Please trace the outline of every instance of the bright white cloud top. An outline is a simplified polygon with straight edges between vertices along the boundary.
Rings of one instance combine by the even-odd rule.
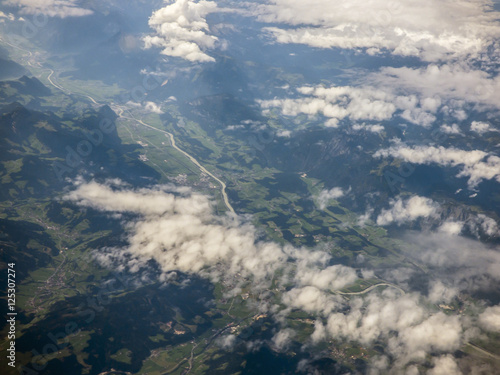
[[[178,0],[173,3],[166,6],[154,12],[149,20],[149,26],[154,30],[154,34],[144,37],[145,48],[158,47],[162,49],[161,53],[168,56],[179,57],[194,62],[211,62],[216,60],[203,51],[215,48],[218,38],[210,34],[209,26],[206,21],[206,16],[211,13],[217,10],[217,3],[203,0],[198,2],[187,0]]]
[[[396,199],[391,199],[389,209],[383,209],[376,221],[378,225],[388,225],[394,223],[399,225],[416,220],[420,218],[425,218],[437,215],[439,205],[428,198],[418,196],[414,196],[406,200],[400,198]]]
[[[327,205],[330,200],[337,199],[343,197],[345,194],[341,187],[335,187],[331,189],[325,189],[320,192],[316,198],[316,200],[320,208],[320,209],[324,209],[328,206]]]
[[[353,121],[387,121],[397,117],[412,124],[429,127],[435,124],[437,116],[444,113],[456,121],[462,121],[467,119],[471,110],[481,111],[486,110],[499,111],[500,105],[496,93],[500,92],[500,77],[459,64],[447,64],[439,66],[432,64],[423,68],[402,68],[384,67],[377,72],[361,74],[361,78],[349,86],[326,85],[304,86],[295,89],[301,96],[293,98],[278,98],[258,101],[264,110],[278,108],[285,116],[295,116],[299,114],[322,115],[326,118],[325,126],[337,127],[340,120],[347,119]],[[460,133],[458,125],[443,126],[442,132],[456,134]],[[481,134],[491,129],[482,124],[476,124],[470,129]]]
[[[327,118],[324,126],[331,127],[337,127],[340,120],[347,119],[354,121],[383,121],[390,120],[395,114],[412,123],[426,127],[430,126],[435,120],[433,113],[440,102],[436,104],[436,100],[429,98],[420,99],[415,96],[398,95],[390,89],[379,89],[373,86],[354,87],[350,86],[335,86],[325,87],[320,85],[314,87],[306,86],[297,88],[298,93],[302,94],[302,97],[291,99],[287,98],[283,99],[262,100],[258,102],[264,110],[278,107],[285,116],[295,116],[299,114],[316,115],[322,115]],[[376,132],[383,129],[375,128]]]
[[[492,127],[489,123],[478,121],[473,121],[470,126],[470,130],[477,133],[481,135],[485,133],[494,131],[498,131],[498,130]]]

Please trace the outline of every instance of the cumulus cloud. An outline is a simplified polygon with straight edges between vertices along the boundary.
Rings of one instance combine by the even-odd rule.
[[[213,205],[207,197],[194,192],[189,188],[166,185],[139,189],[132,189],[117,179],[104,184],[79,181],[75,189],[64,196],[66,200],[110,214],[119,213],[126,229],[128,244],[121,248],[104,248],[96,251],[96,258],[105,266],[137,273],[153,259],[162,271],[161,280],[167,280],[175,272],[200,275],[214,282],[229,281],[233,286],[226,294],[235,295],[241,292],[243,286],[251,282],[253,292],[268,290],[272,284],[282,290],[279,303],[270,302],[259,307],[281,319],[294,309],[306,311],[316,318],[315,329],[311,337],[312,342],[333,338],[351,340],[366,346],[383,340],[393,361],[382,361],[389,367],[403,369],[410,361],[425,362],[428,355],[452,353],[464,342],[461,317],[430,311],[420,301],[425,297],[417,293],[405,293],[393,288],[348,299],[337,291],[357,281],[355,269],[342,265],[332,263],[331,255],[325,251],[293,247],[260,240],[255,227],[236,215],[219,217],[213,213]],[[438,243],[420,244],[422,251],[415,256],[423,262],[438,267],[460,267],[460,277],[468,278],[482,274],[500,279],[498,254],[484,249],[466,252],[467,242],[460,238],[456,243],[440,239]],[[419,197],[404,202],[394,211],[393,218],[404,220],[433,213],[433,203]],[[440,281],[434,283],[429,295],[429,301],[449,301],[459,288]],[[284,326],[270,341],[277,350],[285,349],[295,333]],[[234,335],[219,339],[219,345],[229,348],[235,345]],[[482,322],[491,322],[489,310],[485,310]]]
[[[9,19],[7,20],[13,21],[15,20],[15,16],[11,13],[5,14],[4,12],[0,11],[0,23],[2,23],[6,20],[3,19]]]
[[[290,138],[291,136],[291,131],[287,130],[280,129],[276,132],[276,136],[279,137]]]
[[[158,114],[162,114],[165,113],[161,110],[161,106],[155,103],[150,101],[146,101],[141,103],[133,101],[129,101],[125,104],[129,107],[146,112],[154,113]]]
[[[446,167],[460,167],[461,171],[457,175],[457,177],[469,177],[468,184],[470,188],[474,188],[483,180],[489,180],[494,179],[500,183],[500,157],[488,153],[480,150],[467,151],[454,148],[437,147],[429,146],[420,146],[408,147],[402,144],[397,144],[395,146],[377,151],[373,157],[387,157],[391,156],[415,164],[436,164]]]
[[[243,129],[246,127],[243,125],[230,125],[226,127],[226,130],[230,130],[230,131],[239,129]]]
[[[383,131],[384,129],[385,128],[381,125],[375,124],[376,125],[366,124],[362,123],[364,124],[354,124],[352,127],[352,129],[357,131],[360,130],[365,130],[369,132],[375,133],[379,133]]]
[[[394,223],[399,225],[404,223],[413,221],[420,218],[429,218],[430,222],[438,225],[437,232],[452,235],[459,235],[465,232],[474,235],[479,238],[484,235],[491,237],[496,237],[500,235],[500,229],[497,222],[492,218],[485,215],[473,213],[468,210],[462,211],[466,217],[464,221],[456,220],[451,217],[447,217],[446,209],[430,199],[416,196],[405,201],[400,197],[389,200],[390,208],[382,210],[376,221],[378,225],[386,225]],[[370,210],[361,217],[365,221],[372,216],[374,210]]]
[[[217,344],[221,347],[226,350],[229,350],[233,348],[237,341],[237,337],[234,335],[223,335],[216,339]]]
[[[390,209],[383,209],[376,219],[377,224],[382,226],[394,223],[398,225],[416,220],[420,218],[426,218],[432,216],[436,216],[438,211],[439,205],[428,198],[418,196],[414,196],[406,200],[399,198],[390,200]]]
[[[334,265],[320,269],[322,270],[312,268],[309,264],[310,260],[308,259],[300,259],[297,255],[297,270],[294,278],[297,285],[306,285],[315,287],[320,289],[333,291],[338,290],[356,281],[357,277],[352,268],[341,265]]]
[[[209,62],[216,60],[203,51],[215,48],[218,38],[210,34],[209,26],[206,21],[206,16],[211,13],[217,11],[217,6],[215,2],[203,0],[197,2],[189,0],[176,0],[175,2],[164,7],[154,12],[149,20],[149,26],[154,30],[154,34],[144,37],[145,48],[158,47],[162,49],[161,53],[168,56],[179,57],[194,62]]]
[[[487,307],[484,312],[479,315],[479,322],[481,326],[485,329],[489,331],[496,332],[500,332],[500,305],[491,307]]]
[[[448,316],[441,312],[435,313],[430,313],[419,304],[419,294],[406,294],[397,298],[394,291],[386,290],[381,295],[371,294],[363,299],[355,298],[349,301],[348,313],[330,312],[332,301],[325,303],[328,309],[322,313],[327,318],[316,321],[311,340],[317,342],[327,339],[338,339],[343,338],[366,345],[382,340],[386,343],[387,353],[395,357],[396,361],[390,367],[387,359],[377,364],[372,362],[372,367],[378,367],[381,371],[392,367],[402,369],[409,361],[423,361],[428,352],[439,352],[444,353],[451,352],[459,348],[462,342],[462,323],[458,316]],[[314,308],[310,307],[307,311],[314,312]],[[302,301],[308,306],[307,301]]]
[[[464,227],[464,222],[456,221],[450,221],[446,220],[446,221],[442,223],[438,230],[440,232],[446,233],[452,235],[457,235],[461,233]]]
[[[44,0],[42,1],[38,0],[7,0],[2,3],[9,6],[16,6],[20,8],[20,14],[44,14],[50,17],[57,17],[61,18],[70,17],[78,17],[93,14],[92,10],[83,8],[78,5],[79,1],[75,0]]]
[[[311,251],[290,246],[281,246],[276,243],[257,241],[256,228],[237,217],[218,217],[213,214],[211,201],[205,196],[190,192],[189,189],[163,186],[152,189],[117,189],[107,185],[91,182],[80,185],[65,198],[80,205],[94,208],[101,211],[119,213],[133,213],[141,216],[141,220],[131,221],[126,225],[130,235],[127,249],[110,249],[97,255],[98,259],[109,265],[115,259],[123,260],[125,253],[128,257],[127,262],[132,271],[137,271],[150,259],[155,259],[164,272],[181,271],[187,273],[199,273],[217,282],[227,276],[241,275],[240,281],[245,277],[253,279],[255,284],[268,284],[277,270],[283,271],[283,282],[293,281],[300,286],[313,286],[333,290],[339,289],[356,280],[357,276],[354,269],[340,265],[326,266],[332,257],[324,251]],[[288,260],[293,260],[295,269],[293,278],[290,272],[291,264]]]
[[[484,234],[491,237],[495,237],[500,234],[500,230],[497,222],[493,219],[483,214],[479,214],[476,216],[471,218],[467,223],[468,227],[472,233],[479,237],[480,234]]]
[[[435,121],[438,115],[446,115],[457,121],[465,121],[471,109],[481,111],[490,109],[499,110],[500,106],[496,93],[500,91],[500,76],[472,68],[462,63],[448,63],[440,65],[432,64],[421,68],[395,67],[383,67],[378,71],[366,74],[352,82],[350,86],[304,86],[296,89],[300,97],[290,98],[278,98],[258,101],[265,111],[274,108],[279,108],[284,115],[295,116],[299,114],[322,115],[327,119],[325,126],[337,127],[340,120],[347,119],[354,121],[387,121],[397,117],[410,123],[429,128]],[[379,124],[355,124],[352,129],[357,130],[364,129],[375,132],[383,130]],[[450,134],[460,134],[460,129],[457,124],[441,126],[441,131]],[[484,123],[476,123],[471,130],[480,132],[495,130]]]
[[[481,135],[487,132],[496,131],[498,130],[494,128],[488,123],[479,121],[474,121],[471,123],[470,130],[477,133]]]
[[[387,341],[387,348],[388,352],[398,357],[398,361],[402,364],[406,364],[410,360],[422,360],[430,350],[446,352],[458,349],[461,343],[461,337],[462,327],[458,316],[448,316],[442,313],[430,314],[419,305],[417,295],[405,295],[395,300],[392,291],[385,291],[382,296],[370,295],[364,301],[357,299],[350,301],[350,310],[349,314],[335,313],[329,315],[325,329],[328,336],[333,338],[344,337],[367,345],[383,338]],[[399,332],[395,336],[394,332]]]
[[[484,0],[463,1],[445,0],[437,2],[430,0],[419,1],[405,0],[394,2],[388,2],[381,0],[366,1],[358,0],[342,0],[333,2],[326,0],[315,0],[307,3],[297,0],[274,0],[269,4],[258,6],[257,12],[261,21],[272,23],[283,23],[289,25],[285,28],[269,27],[265,29],[277,42],[304,44],[320,48],[337,48],[362,50],[371,55],[388,51],[394,55],[407,56],[416,56],[427,61],[434,61],[473,56],[477,56],[488,48],[500,34],[500,28],[497,22],[498,13],[493,11],[491,2]]]
[[[453,357],[450,355],[445,355],[447,356],[442,356],[433,360],[435,366],[431,370],[426,373],[432,375],[463,375]]]
[[[165,113],[161,110],[160,106],[153,102],[149,101],[148,101],[146,102],[145,103],[145,109],[150,112],[158,114],[162,114]]]
[[[311,339],[313,343],[317,343],[322,341],[326,339],[327,333],[325,327],[321,321],[322,320],[320,320],[315,321],[315,322],[313,334],[311,335]]]
[[[397,110],[402,117],[411,122],[424,126],[429,126],[436,117],[423,111],[418,100],[414,98],[410,100],[403,96],[399,97],[388,91],[380,90],[371,86],[354,87],[348,86],[333,86],[329,87],[319,86],[314,87],[305,86],[297,88],[297,92],[303,96],[295,99],[284,99],[262,100],[258,101],[263,109],[279,108],[285,116],[296,116],[300,114],[306,114],[312,116],[319,114],[327,118],[325,125],[329,127],[337,127],[340,120],[347,118],[353,120],[377,121],[390,120]],[[377,132],[383,130],[376,126],[368,130]]]
[[[325,209],[329,201],[333,199],[337,199],[343,197],[344,195],[344,191],[339,187],[335,187],[331,189],[328,189],[330,190],[325,189],[320,192],[316,198],[316,200],[321,210]]]
[[[459,126],[456,124],[449,125],[443,124],[440,128],[443,133],[448,134],[461,134],[461,132]]]
[[[287,348],[291,342],[292,338],[295,336],[295,331],[291,330],[293,329],[285,328],[287,329],[280,330],[277,334],[273,336],[272,341],[273,345],[277,350],[281,351]]]
[[[282,299],[285,304],[290,307],[300,309],[307,312],[324,315],[327,316],[338,309],[342,306],[342,298],[339,296],[333,295],[322,291],[316,287],[309,286],[302,288],[295,288],[285,293]]]
[[[431,283],[431,287],[430,288],[428,297],[431,302],[436,303],[450,303],[454,297],[458,295],[459,290],[455,287],[451,286],[447,286],[438,280]]]

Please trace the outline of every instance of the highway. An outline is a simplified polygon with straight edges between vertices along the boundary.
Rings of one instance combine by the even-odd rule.
[[[129,112],[130,117],[123,116],[123,110],[121,107],[118,114],[119,117],[135,121],[144,126],[162,133],[166,134],[169,138],[172,147],[184,155],[204,173],[208,175],[216,181],[217,181],[221,188],[221,194],[223,198],[224,203],[228,210],[233,214],[235,214],[235,211],[231,205],[228,198],[226,191],[226,184],[221,180],[214,175],[198,162],[198,160],[188,153],[177,146],[175,139],[173,134],[169,132],[152,126],[143,122],[143,121],[136,118]],[[64,88],[56,84],[51,80],[51,76],[53,75],[54,71],[50,69],[50,73],[47,78],[51,85],[65,93],[69,93]],[[94,104],[99,105],[99,104],[94,98],[89,95],[82,95],[91,100]]]
[[[380,286],[386,286],[394,288],[401,292],[402,295],[405,295],[405,291],[399,287],[395,285],[388,283],[383,282],[383,283],[376,284],[369,287],[359,292],[345,292],[335,291],[334,293],[342,295],[359,295],[367,293],[376,288]]]
[[[167,131],[157,128],[145,123],[141,120],[137,119],[130,114],[131,118],[123,116],[120,112],[119,117],[134,120],[144,126],[166,134],[169,138],[171,144],[173,148],[180,152],[184,155],[204,173],[208,175],[218,182],[221,188],[221,193],[226,207],[231,213],[236,214],[233,208],[229,202],[228,197],[226,191],[226,186],[224,182],[215,176],[204,167],[192,156],[177,146],[173,134]]]
[[[65,89],[58,85],[54,83],[51,79],[51,77],[54,73],[55,72],[51,69],[49,69],[50,73],[47,78],[50,84],[56,88],[62,91],[66,94],[68,93]]]
[[[500,356],[497,355],[489,352],[474,344],[470,342],[468,342],[465,344],[471,347],[477,351],[488,357],[493,359],[500,360]]]

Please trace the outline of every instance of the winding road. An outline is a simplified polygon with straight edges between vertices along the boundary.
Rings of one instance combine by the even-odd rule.
[[[84,95],[91,100],[94,104],[98,105],[99,103],[94,100],[91,96],[87,95]]]
[[[175,140],[174,135],[169,132],[152,126],[143,122],[143,121],[136,118],[129,112],[130,117],[123,116],[123,108],[118,108],[121,110],[117,113],[119,117],[135,121],[144,126],[162,133],[166,134],[169,138],[171,144],[173,148],[180,152],[190,160],[194,164],[204,173],[208,175],[216,181],[217,181],[221,188],[221,192],[223,199],[225,205],[232,214],[236,214],[234,209],[229,202],[229,200],[226,191],[226,184],[221,180],[214,175],[198,162],[196,158],[191,155],[177,146]],[[50,69],[50,73],[47,78],[51,85],[67,94],[65,89],[60,86],[56,84],[51,80],[51,76],[53,75],[54,71]],[[89,95],[83,94],[79,94],[91,100],[94,104],[99,105],[99,104],[94,98]]]
[[[232,214],[236,214],[229,201],[226,191],[226,184],[221,180],[210,172],[191,155],[177,146],[174,135],[167,131],[155,127],[145,123],[141,120],[134,117],[129,113],[131,118],[123,116],[124,110],[120,107],[118,117],[135,121],[144,126],[164,134],[169,138],[172,147],[184,155],[204,173],[208,175],[220,185],[222,197],[225,205]],[[184,359],[168,372],[176,370],[182,363],[188,361],[189,365],[187,372],[191,371],[195,358],[202,354],[222,332],[228,329],[230,324],[217,332],[212,336],[203,350],[195,356],[194,352],[198,344],[194,344],[191,350],[190,357]],[[378,287],[385,286],[397,289],[403,296],[406,292],[399,287],[390,283],[382,282],[368,287],[362,291],[356,292],[347,292],[335,291],[334,294],[345,295],[360,295],[368,293]],[[483,355],[496,360],[500,360],[500,356],[485,350],[477,345],[467,341],[465,344]],[[50,284],[51,280],[54,278],[66,261],[66,256],[63,252],[63,260],[55,270],[52,275],[48,277],[44,285],[40,288],[47,288]],[[48,82],[54,87],[66,94],[72,93],[55,83],[51,79],[54,74],[53,69],[47,69],[51,72],[47,77]],[[0,37],[0,41],[27,53],[31,58],[32,52],[23,49],[8,42],[4,39]],[[119,372],[123,374],[131,374],[128,372],[113,370],[104,372],[99,375],[109,374]],[[91,100],[94,104],[99,105],[97,101],[89,95],[79,94]],[[36,295],[32,301],[34,307]],[[28,60],[28,65],[32,65]]]
[[[47,78],[51,85],[67,94],[66,90],[60,86],[54,83],[51,79],[51,77],[54,73],[55,72],[51,69],[49,69],[50,73]]]
[[[226,191],[226,184],[221,180],[215,176],[204,167],[192,156],[177,146],[173,134],[167,131],[157,128],[145,123],[141,120],[135,118],[129,113],[131,117],[126,117],[122,115],[123,112],[119,114],[118,113],[119,117],[127,119],[134,120],[144,126],[166,134],[169,137],[172,147],[184,155],[204,173],[208,175],[218,182],[221,187],[221,192],[225,205],[231,213],[236,214],[233,208],[229,202],[228,197]]]
[[[229,200],[226,191],[226,184],[210,172],[198,162],[196,158],[191,155],[177,146],[175,140],[174,135],[171,133],[157,128],[145,123],[141,120],[137,119],[130,114],[131,118],[123,116],[123,109],[120,108],[120,112],[117,114],[121,118],[125,118],[133,120],[139,123],[144,126],[165,134],[169,137],[172,147],[184,155],[204,173],[208,175],[216,181],[217,181],[221,188],[221,192],[223,199],[225,205],[229,211],[233,214],[235,214],[235,211],[229,202]],[[66,94],[71,94],[71,92],[66,90],[61,86],[53,82],[51,78],[54,73],[53,69],[47,69],[51,72],[47,77],[48,82],[54,87],[62,91]],[[4,42],[9,45],[13,47],[21,50],[30,54],[30,57],[32,53],[19,47],[13,45],[9,43],[0,37],[0,41]],[[94,104],[99,105],[99,104],[94,98],[89,95],[83,94],[79,94],[91,100]]]

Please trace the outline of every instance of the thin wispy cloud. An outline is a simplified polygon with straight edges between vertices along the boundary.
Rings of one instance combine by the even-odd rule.
[[[391,2],[380,0],[365,1],[361,0],[342,0],[333,2],[326,0],[316,0],[308,3],[297,0],[272,0],[271,2],[257,7],[255,12],[261,21],[276,24],[283,24],[287,27],[272,26],[265,29],[278,43],[288,43],[303,44],[319,48],[338,48],[360,50],[371,55],[387,52],[398,56],[414,56],[426,61],[443,61],[467,57],[477,57],[491,46],[500,34],[500,27],[497,22],[498,13],[492,11],[492,3],[486,0],[460,1],[447,0],[441,1],[426,0],[417,2],[410,0]]]
[[[445,167],[458,167],[460,170],[456,177],[468,177],[468,187],[473,188],[484,180],[495,180],[500,182],[500,157],[484,151],[478,150],[474,150],[468,151],[455,148],[446,148],[442,146],[437,147],[431,146],[418,146],[410,147],[403,144],[399,144],[388,148],[377,151],[373,156],[377,158],[383,157],[385,158],[389,157],[398,158],[410,163],[427,165],[436,164]]]
[[[52,17],[64,18],[69,17],[78,17],[87,16],[93,14],[93,11],[82,6],[80,1],[76,0],[4,0],[3,4],[10,6],[15,6],[19,8],[21,14],[26,15],[43,14]]]

